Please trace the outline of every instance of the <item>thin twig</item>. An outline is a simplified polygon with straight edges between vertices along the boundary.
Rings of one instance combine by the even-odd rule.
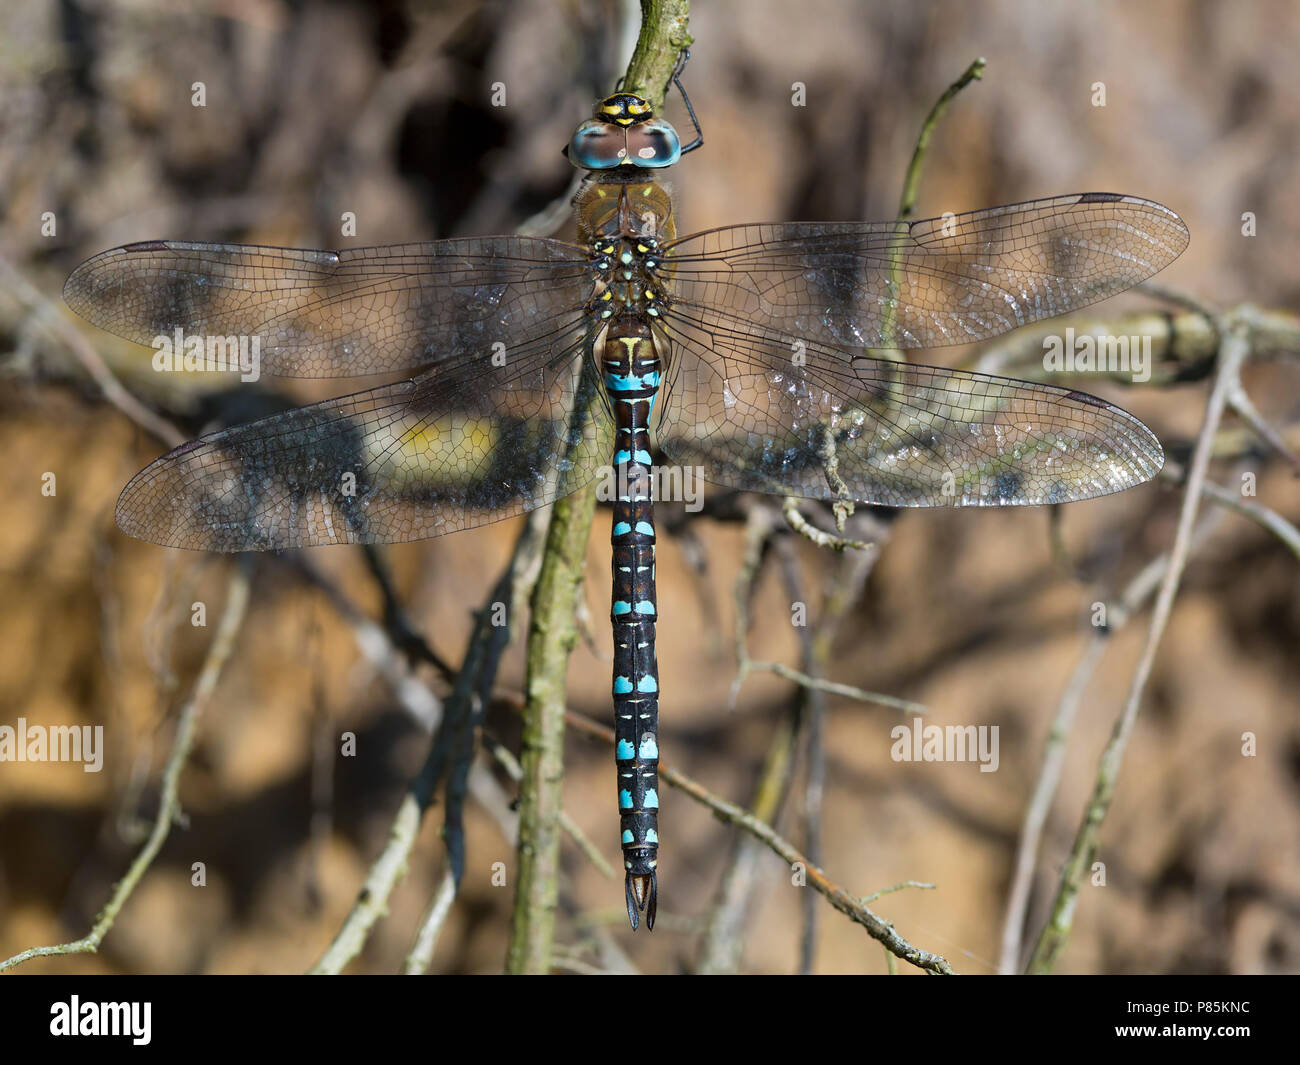
[[[1256,408],[1239,380],[1228,398],[1228,406],[1273,450],[1278,454],[1295,470],[1300,468],[1300,460],[1274,428],[1267,421]]]
[[[1163,280],[1150,278],[1138,284],[1137,288],[1202,317],[1208,323],[1212,325],[1218,321],[1220,313],[1194,293],[1170,284]]]
[[[898,280],[901,261],[900,252],[910,232],[909,221],[914,209],[925,159],[933,132],[948,106],[958,93],[973,81],[982,78],[986,63],[982,56],[971,63],[963,73],[938,99],[922,124],[904,180],[900,198],[896,229],[888,253],[890,262],[882,320],[882,334],[886,345],[872,353],[898,362],[902,357],[895,347],[898,301]]]
[[[914,947],[894,930],[892,924],[873,912],[862,900],[851,895],[830,879],[823,869],[812,863],[792,844],[779,835],[770,825],[741,808],[715,795],[702,785],[660,761],[660,779],[681,790],[706,806],[723,821],[737,825],[764,843],[793,867],[802,871],[811,887],[827,898],[832,906],[866,929],[868,933],[896,956],[931,973],[950,975],[954,972],[943,957]],[[611,729],[573,712],[565,714],[569,726],[601,739],[612,746],[613,734]]]
[[[810,862],[819,865],[823,862],[821,824],[825,787],[826,763],[824,737],[825,691],[815,686],[800,686],[794,717],[796,728],[802,733],[804,757],[806,768],[802,804],[803,846]],[[802,917],[799,944],[798,972],[802,975],[810,975],[814,967],[820,908],[814,895],[805,891],[801,896]],[[808,596],[804,587],[795,544],[788,536],[776,540],[776,554],[788,602],[808,602]],[[818,643],[808,625],[795,626],[800,648],[800,667],[809,677],[820,679],[829,664],[829,645],[824,641]],[[774,818],[764,818],[768,823],[775,824]]]
[[[456,883],[449,867],[445,872],[433,899],[422,918],[413,944],[404,962],[404,973],[408,975],[419,975],[425,973],[432,960],[439,934],[452,908],[456,895]]]
[[[561,810],[560,819],[561,828],[569,835],[574,843],[603,876],[613,879],[617,873],[599,848],[567,812]],[[518,783],[523,777],[523,769],[511,751],[493,737],[485,735],[483,739],[483,747],[492,756],[511,779]],[[511,843],[517,842],[517,828]]]
[[[925,715],[928,711],[924,704],[894,696],[870,691],[854,686],[810,676],[782,663],[747,659],[741,666],[740,674],[733,684],[733,706],[735,694],[748,674],[757,671],[770,672],[804,687],[864,702],[877,704],[909,714]]]
[[[781,663],[755,660],[750,657],[745,636],[750,626],[749,608],[763,553],[763,549],[774,523],[770,510],[760,504],[750,509],[746,535],[746,550],[735,582],[734,597],[737,613],[735,639],[738,669],[729,691],[729,707],[735,708],[741,687],[752,672],[759,671],[771,672],[804,687],[864,702],[875,703],[908,713],[923,714],[927,711],[923,704],[812,676]]]
[[[933,131],[956,95],[973,81],[982,79],[986,66],[986,60],[982,57],[976,57],[954,83],[949,86],[934,104],[922,125],[906,174],[899,206],[898,219],[903,222],[911,218],[918,193],[925,158]]]
[[[878,527],[869,514],[864,513],[854,517],[855,524],[873,532],[872,550],[845,553],[840,556],[835,573],[828,585],[821,612],[809,642],[807,670],[810,676],[820,679],[829,670],[839,629],[861,594],[880,554],[880,543],[889,535],[888,527]],[[826,761],[822,730],[826,704],[821,688],[804,688],[804,701],[808,714],[806,734],[807,770],[804,791],[804,821],[810,857],[820,863],[819,844],[821,812],[825,788]],[[813,972],[816,925],[815,901],[808,895],[804,907],[804,930],[801,946],[800,973]]]
[[[244,619],[249,598],[251,573],[254,563],[250,555],[240,557],[228,584],[226,604],[206,658],[196,680],[193,693],[180,714],[171,752],[163,771],[159,807],[149,836],[124,876],[115,886],[109,901],[98,915],[90,933],[78,940],[58,945],[30,948],[0,962],[0,973],[35,957],[80,953],[95,953],[114,923],[118,914],[140,882],[164,843],[173,823],[180,820],[179,779],[193,746],[199,720],[211,698],[233,650]]]
[[[868,904],[885,895],[890,894],[909,888],[932,890],[936,889],[936,884],[911,880],[907,880],[886,888],[882,889],[863,898],[863,903]]]
[[[443,658],[436,653],[410,622],[393,585],[386,561],[378,545],[364,544],[362,551],[368,567],[380,590],[384,605],[383,610],[386,628],[395,645],[405,651],[412,660],[425,662],[433,666],[445,680],[454,681],[456,672]]]
[[[331,944],[310,971],[313,975],[338,973],[361,951],[375,922],[386,912],[388,899],[397,883],[406,873],[408,860],[418,835],[424,813],[431,804],[447,763],[448,729],[439,728],[421,770],[409,784],[391,824],[387,841],[372,864],[357,898]],[[484,667],[490,658],[493,670],[497,660],[488,653],[499,637],[492,623],[493,607],[503,580],[518,578],[530,561],[523,549],[530,540],[527,527],[520,537],[503,576],[476,617],[465,658],[442,720],[443,724],[477,695],[480,685],[493,683]],[[380,636],[392,647],[387,633],[374,625]]]
[[[750,836],[739,836],[724,870],[707,915],[696,963],[696,973],[714,975],[735,973],[740,965],[744,942],[744,929],[759,881],[760,844]],[[801,717],[797,703],[781,720],[768,745],[750,805],[752,816],[773,824],[787,795],[795,761]],[[771,506],[766,501],[756,500],[747,508],[744,552],[733,590],[736,607],[735,643],[739,660],[747,660],[746,639],[755,587],[768,544],[777,526]]]
[[[1300,529],[1272,509],[1256,501],[1241,498],[1238,494],[1215,482],[1207,480],[1203,487],[1203,493],[1206,498],[1217,505],[1246,517],[1273,535],[1300,561]],[[1173,460],[1167,460],[1160,477],[1180,484],[1186,475],[1183,467]]]
[[[15,292],[20,300],[33,310],[32,321],[56,341],[68,347],[106,400],[138,425],[171,447],[179,446],[188,438],[169,421],[146,407],[120,383],[94,347],[66,317],[60,313],[56,305],[30,284],[20,272],[4,258],[0,256],[0,279],[5,287]]]
[[[763,879],[758,875],[763,844],[748,835],[738,833],[705,924],[696,971],[703,974],[729,974],[738,971],[744,944],[744,930]],[[789,795],[797,763],[799,733],[807,726],[807,697],[794,700],[779,722],[769,742],[749,807],[752,816],[775,826]],[[759,560],[764,556],[766,540],[775,530],[770,507],[760,504],[750,509],[745,566],[746,581],[737,587],[737,599],[746,605],[751,599],[750,580],[757,575]],[[777,537],[776,544],[781,553],[790,601],[806,601],[797,573],[792,570],[794,554],[788,537]],[[802,664],[811,669],[811,641],[807,624],[796,628],[800,638]],[[737,640],[743,649],[745,620],[741,619]],[[813,922],[805,922],[805,939],[809,936]],[[817,859],[812,846],[809,852]]]
[[[409,655],[399,644],[399,636],[369,618],[320,569],[313,559],[302,553],[293,553],[283,559],[313,586],[323,593],[333,609],[351,630],[359,650],[385,680],[400,706],[410,718],[432,734],[442,722],[444,711],[443,702],[416,674]]]
[[[762,845],[752,837],[741,834],[724,871],[705,922],[695,967],[696,973],[708,975],[732,974],[738,970],[744,945],[744,930],[761,879],[759,875]],[[795,764],[801,715],[797,704],[780,721],[769,743],[750,804],[750,814],[765,823],[774,824],[786,799]]]
[[[853,550],[868,552],[876,550],[875,542],[859,540],[829,533],[811,524],[798,509],[798,500],[794,497],[786,496],[782,503],[782,513],[791,528],[806,539],[818,546],[838,551]]]
[[[1170,561],[1159,590],[1145,644],[1130,687],[1126,703],[1099,762],[1093,793],[1082,819],[1060,881],[1048,921],[1037,942],[1028,970],[1032,973],[1050,972],[1069,939],[1080,886],[1094,859],[1098,845],[1098,835],[1114,794],[1127,744],[1168,621],[1191,546],[1195,520],[1201,500],[1215,436],[1228,399],[1238,382],[1240,370],[1249,350],[1244,323],[1230,318],[1220,321],[1219,331],[1223,339],[1216,376],[1191,462],[1187,486],[1170,555]]]
[[[1003,927],[999,972],[1007,976],[1018,971],[1027,909],[1044,826],[1058,790],[1067,752],[1067,742],[1085,692],[1114,634],[1123,628],[1155,592],[1168,567],[1170,556],[1166,553],[1149,562],[1129,583],[1115,602],[1107,606],[1105,624],[1094,630],[1083,655],[1066,685],[1058,704],[1047,738],[1037,781],[1022,822]],[[1193,539],[1194,551],[1219,523],[1217,513],[1202,520]]]

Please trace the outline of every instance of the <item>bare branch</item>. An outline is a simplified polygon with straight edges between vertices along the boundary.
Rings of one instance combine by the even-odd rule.
[[[1146,641],[1124,707],[1098,765],[1093,794],[1084,813],[1058,887],[1048,923],[1042,931],[1029,964],[1030,973],[1050,972],[1065,946],[1072,928],[1079,888],[1096,855],[1099,831],[1112,800],[1128,741],[1175,598],[1192,543],[1194,524],[1201,500],[1216,431],[1249,350],[1245,324],[1230,317],[1218,323],[1223,340],[1215,380],[1193,456],[1169,563],[1162,580]]]
[[[95,953],[114,923],[118,914],[148,870],[170,832],[171,825],[182,817],[178,789],[180,775],[192,749],[200,718],[211,698],[233,650],[244,619],[249,598],[251,570],[254,564],[250,556],[242,556],[228,582],[226,605],[206,658],[196,680],[193,693],[180,714],[171,752],[164,768],[159,806],[149,837],[124,876],[115,886],[109,901],[98,915],[90,932],[80,940],[56,945],[30,948],[0,962],[0,973],[35,957],[80,953]]]

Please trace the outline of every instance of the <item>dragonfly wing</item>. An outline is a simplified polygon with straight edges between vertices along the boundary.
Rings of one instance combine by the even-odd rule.
[[[1154,202],[1115,194],[1090,192],[911,222],[754,224],[722,228],[685,237],[665,247],[672,297],[685,304],[715,307],[739,321],[756,320],[789,339],[853,350],[868,347],[924,348],[984,340],[1025,324],[1083,307],[1131,287],[1173,262],[1189,243],[1188,229],[1174,212]]]
[[[1074,501],[1116,492],[1147,481],[1163,467],[1164,454],[1153,432],[1127,412],[1082,392],[957,370],[891,362],[807,343],[796,360],[785,335],[710,310],[676,305],[660,320],[672,354],[656,431],[658,444],[675,464],[700,467],[706,480],[734,488],[833,500],[840,498],[893,506],[1030,505]]]
[[[586,252],[577,246],[549,239],[503,236],[331,251],[298,250],[261,246],[152,241],[106,251],[77,266],[66,283],[63,296],[70,307],[89,322],[134,342],[152,345],[160,335],[172,340],[176,330],[204,341],[206,351],[229,338],[257,337],[262,370],[270,375],[318,378],[419,370],[436,362],[475,352],[510,351],[522,336],[579,312],[591,289]]]
[[[528,511],[568,494],[593,479],[611,452],[613,433],[593,362],[583,356],[586,334],[574,331],[564,342],[540,342],[520,350],[502,366],[480,355],[438,364],[418,378],[298,409],[210,434],[163,455],[129,482],[117,503],[117,523],[127,534],[162,545],[216,551],[260,550],[339,543],[392,543],[439,536]]]

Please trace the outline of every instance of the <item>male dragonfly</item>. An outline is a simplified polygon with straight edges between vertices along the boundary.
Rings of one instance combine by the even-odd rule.
[[[64,288],[67,303],[88,321],[139,344],[174,335],[258,339],[263,371],[286,377],[347,377],[402,371],[413,378],[205,435],[159,458],[128,482],[115,511],[123,532],[160,545],[227,552],[348,543],[396,543],[448,534],[542,507],[611,471],[618,477],[612,536],[617,791],[629,922],[653,928],[657,904],[658,720],[654,518],[650,482],[656,454],[731,488],[902,507],[1035,505],[1088,499],[1140,485],[1161,470],[1164,455],[1155,434],[1128,413],[1081,391],[874,358],[870,349],[939,347],[980,340],[1102,300],[1154,275],[1181,254],[1190,236],[1179,216],[1156,202],[1112,193],[1075,194],[912,222],[745,224],[677,237],[672,199],[657,173],[702,143],[697,121],[690,145],[638,95],[619,91],[598,104],[565,149],[570,162],[589,173],[574,200],[580,242],[502,235],[333,251],[150,240],[103,252],[76,268]]]

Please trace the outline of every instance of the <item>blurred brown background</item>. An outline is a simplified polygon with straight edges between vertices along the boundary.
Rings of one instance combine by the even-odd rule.
[[[509,231],[564,193],[572,171],[558,151],[631,54],[637,6],[591,0],[504,3],[10,0],[0,18],[0,397],[5,519],[0,525],[0,723],[105,724],[108,752],[100,775],[69,765],[0,764],[0,956],[82,935],[140,843],[176,718],[210,643],[234,561],[160,549],[124,538],[111,519],[116,493],[164,445],[109,405],[49,321],[66,316],[135,396],[197,433],[212,384],[152,373],[149,354],[73,320],[58,296],[68,270],[100,249],[150,237],[336,247],[341,212],[357,213],[357,245]],[[687,83],[707,141],[673,173],[683,231],[748,220],[890,218],[920,122],[936,96],[979,54],[989,72],[959,97],[935,137],[918,206],[922,216],[1087,189],[1132,193],[1170,204],[1190,225],[1192,247],[1161,279],[1218,306],[1297,307],[1300,222],[1295,176],[1300,156],[1300,9],[1291,3],[699,2]],[[1110,598],[1171,541],[1181,493],[1164,483],[1064,509],[1060,531],[1074,565],[1054,559],[1046,511],[903,513],[836,645],[832,679],[925,702],[933,722],[1001,726],[1001,768],[890,761],[895,711],[831,698],[826,723],[825,868],[846,889],[863,895],[912,878],[937,887],[889,894],[874,905],[912,942],[973,973],[994,971],[1016,838],[1054,709],[1088,639],[1091,603]],[[1300,588],[1295,557],[1256,525],[1228,513],[1192,560],[1149,686],[1101,844],[1108,885],[1083,888],[1064,972],[1293,972],[1300,968]],[[39,960],[24,971],[299,972],[317,959],[347,911],[428,742],[326,601],[282,564],[261,560],[251,610],[181,783],[186,816],[97,955]],[[730,800],[748,802],[766,743],[797,693],[772,675],[753,676],[727,710],[741,525],[702,517],[689,525],[708,566],[700,576],[675,536],[660,537],[662,748],[666,759]],[[673,789],[664,789],[661,929],[632,936],[621,913],[621,891],[567,842],[559,940],[578,949],[593,925],[641,971],[689,970],[698,947],[690,919],[708,911],[733,844],[733,831]],[[407,609],[443,658],[460,661],[471,620],[505,563],[518,522],[386,551]],[[513,784],[482,762],[499,805],[469,804],[467,877],[433,959],[436,971],[495,972],[503,964],[511,890],[490,885],[492,862],[515,868],[508,827]],[[1081,707],[1038,868],[1030,924],[1036,932],[1143,642],[1147,613],[1112,639]],[[782,972],[796,966],[801,897],[778,858],[763,851],[741,968]],[[394,971],[443,872],[440,805],[428,817],[410,870],[355,969]],[[593,639],[572,656],[571,708],[609,721],[608,508],[594,528],[585,593]],[[617,866],[613,765],[607,747],[571,735],[565,785],[567,811]],[[1174,458],[1185,458],[1205,408],[1205,380],[1156,389],[1088,385],[1149,422]],[[771,564],[761,578],[749,646],[756,657],[797,662],[788,598]],[[823,906],[815,969],[830,973],[884,972],[881,947]],[[1250,368],[1245,383],[1265,415],[1299,445],[1300,373],[1283,361]],[[1300,521],[1300,483],[1262,450],[1211,470],[1233,488],[1241,467],[1258,472],[1258,501]],[[337,547],[311,558],[373,615],[381,601],[357,550]],[[835,560],[801,540],[796,548],[815,613]],[[262,381],[294,402],[350,390],[346,383]],[[506,699],[487,714],[495,733],[515,744],[518,728]],[[516,639],[501,671],[502,690],[519,690],[523,655]],[[1165,305],[1140,292],[1114,300],[1099,313]],[[341,730],[361,738],[358,758],[331,759]],[[208,602],[208,629],[187,624],[192,601]],[[798,840],[798,791],[780,826]],[[193,861],[207,863],[208,887],[189,886]],[[506,84],[507,107],[489,106],[492,83]],[[1245,731],[1258,735],[1258,757],[1240,755]],[[206,83],[207,107],[190,106],[193,82]],[[1244,211],[1256,213],[1258,236],[1240,235]],[[793,83],[806,84],[808,107],[791,107]]]

